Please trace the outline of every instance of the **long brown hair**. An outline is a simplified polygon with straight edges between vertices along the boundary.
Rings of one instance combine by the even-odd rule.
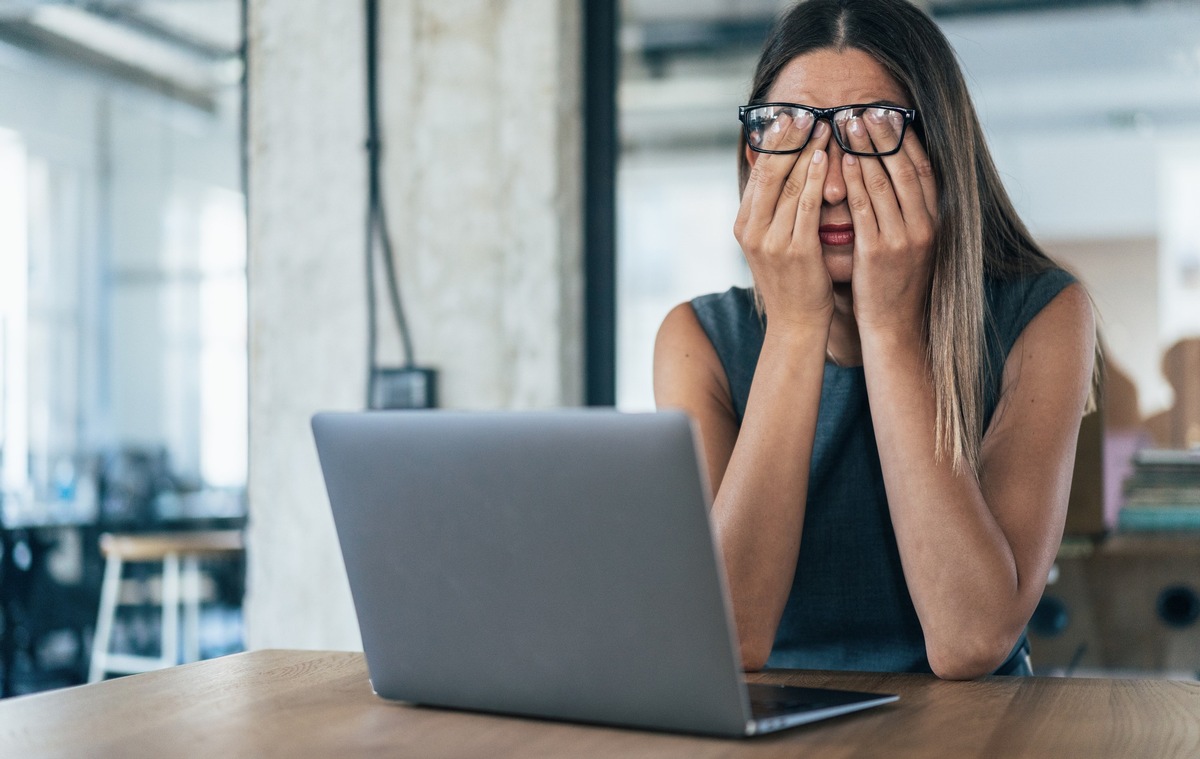
[[[768,36],[755,73],[750,103],[764,102],[780,71],[795,57],[820,49],[859,49],[875,58],[905,90],[921,116],[915,127],[932,164],[938,188],[938,223],[932,256],[933,271],[925,323],[928,366],[936,403],[936,457],[949,455],[956,471],[978,473],[983,427],[986,364],[984,275],[1010,279],[1058,267],[1033,239],[1016,212],[996,170],[952,47],[931,18],[906,0],[801,0],[779,17]],[[751,172],[743,139],[738,152],[739,183],[743,193]]]

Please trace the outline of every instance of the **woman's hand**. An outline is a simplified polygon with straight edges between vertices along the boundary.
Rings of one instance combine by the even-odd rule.
[[[911,131],[905,136],[902,149],[893,155],[879,157],[844,155],[843,172],[855,235],[852,284],[855,317],[860,330],[899,330],[908,336],[921,334],[932,269],[931,250],[937,223],[937,190],[930,162],[916,136]],[[870,150],[875,143],[892,142],[903,125],[898,115],[890,119],[883,109],[867,109],[863,118],[852,119],[844,128],[853,149]]]
[[[823,259],[818,233],[824,183],[828,167],[827,145],[832,131],[824,121],[817,124],[809,144],[798,154],[758,154],[743,194],[734,232],[752,271],[756,287],[763,300],[771,329],[813,328],[827,329],[833,309],[832,286]],[[812,122],[780,122],[763,143],[767,149],[785,149],[801,140]]]

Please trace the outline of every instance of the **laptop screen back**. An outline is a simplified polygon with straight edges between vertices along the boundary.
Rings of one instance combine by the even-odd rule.
[[[380,696],[425,704],[633,726],[731,734],[743,731],[748,715],[690,422],[680,413],[632,415],[597,409],[544,412],[386,412],[317,414],[313,427],[357,613],[373,687]]]

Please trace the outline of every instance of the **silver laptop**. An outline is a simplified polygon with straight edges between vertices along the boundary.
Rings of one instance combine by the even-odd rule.
[[[722,569],[710,530],[707,496],[689,418],[680,413],[634,414],[582,409],[544,412],[384,411],[316,414],[313,429],[357,614],[372,687],[379,696],[418,704],[630,727],[729,736],[755,735],[896,701],[894,695],[746,684],[742,677]]]

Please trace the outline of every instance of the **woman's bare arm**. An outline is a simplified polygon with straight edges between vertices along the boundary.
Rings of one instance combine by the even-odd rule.
[[[808,476],[821,388],[827,328],[766,334],[742,425],[738,426],[722,364],[688,303],[676,307],[663,322],[655,345],[654,384],[658,407],[687,411],[698,425],[714,499],[712,518],[727,574],[744,667],[749,670],[761,669],[767,660],[792,585],[801,538]]]
[[[1095,330],[1090,302],[1081,287],[1073,284],[1057,296],[1024,330],[1011,351],[1004,368],[1001,401],[983,441],[981,478],[954,472],[948,460],[934,460],[935,407],[924,367],[924,350],[918,339],[864,331],[862,337],[867,386],[890,509],[905,577],[924,632],[930,664],[939,677],[962,679],[988,674],[1001,664],[1019,637],[1043,591],[1064,527],[1077,437],[1092,370]]]

